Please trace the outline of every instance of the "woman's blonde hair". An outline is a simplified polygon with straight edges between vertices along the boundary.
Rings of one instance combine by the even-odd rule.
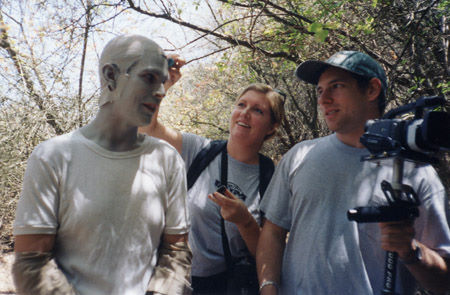
[[[259,92],[265,95],[269,102],[270,107],[271,111],[271,120],[273,124],[278,124],[278,128],[282,123],[285,117],[284,105],[285,101],[286,95],[280,91],[271,87],[271,86],[261,83],[253,83],[244,88],[237,97],[237,102],[247,91],[254,91]],[[276,133],[273,133],[266,137],[266,140],[272,137]]]

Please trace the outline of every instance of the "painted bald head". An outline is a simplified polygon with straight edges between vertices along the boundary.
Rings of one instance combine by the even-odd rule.
[[[163,72],[167,73],[167,60],[160,46],[153,41],[143,36],[137,35],[121,35],[108,42],[102,52],[99,63],[99,71],[101,90],[101,95],[99,101],[99,106],[119,98],[109,92],[111,91],[110,81],[104,72],[105,66],[112,66],[118,74],[127,76],[129,73],[143,61],[152,64],[155,68],[159,68]]]

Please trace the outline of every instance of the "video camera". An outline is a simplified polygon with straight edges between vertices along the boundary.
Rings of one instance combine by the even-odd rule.
[[[435,96],[433,97],[421,97],[417,101],[392,110],[380,119],[367,121],[365,128],[365,132],[360,139],[361,143],[369,150],[370,155],[362,157],[361,161],[378,161],[386,159],[393,159],[393,169],[392,184],[384,179],[381,184],[382,190],[388,202],[388,206],[370,207],[359,207],[348,210],[347,215],[348,219],[359,223],[376,222],[387,222],[413,219],[419,216],[419,210],[420,200],[411,186],[402,184],[404,160],[425,164],[429,163],[434,164],[439,161],[434,156],[438,151],[450,151],[450,113],[435,110],[447,102],[443,96]],[[384,285],[382,291],[383,295],[395,294],[395,285],[397,253],[388,251],[386,257]],[[414,117],[408,120],[407,118],[399,119],[394,117],[414,111]]]
[[[376,161],[393,158],[412,161],[418,163],[437,163],[437,159],[433,157],[436,152],[450,150],[450,114],[446,112],[433,110],[446,103],[445,98],[440,96],[420,97],[417,101],[392,110],[380,119],[367,121],[365,128],[365,132],[360,139],[361,143],[368,149],[371,154],[362,158],[363,161]],[[401,184],[401,178],[395,192],[394,187],[387,181],[382,181],[381,186],[388,202],[388,206],[372,207],[359,207],[348,211],[347,215],[349,220],[360,222],[383,222],[410,219],[418,216],[418,207],[420,203],[415,193],[411,187]],[[415,116],[409,120],[394,117],[413,111]],[[403,162],[396,172],[402,176]]]
[[[450,150],[450,114],[443,111],[428,110],[444,105],[446,102],[445,98],[441,96],[435,96],[433,97],[421,97],[415,102],[400,107],[390,111],[382,119],[374,120],[370,120],[366,123],[365,132],[360,141],[372,154],[363,160],[375,160],[392,157],[399,157],[416,162],[429,163],[437,163],[436,159],[432,157],[433,153],[443,150]],[[414,117],[412,120],[400,119],[395,119],[396,116],[412,111],[414,111]]]

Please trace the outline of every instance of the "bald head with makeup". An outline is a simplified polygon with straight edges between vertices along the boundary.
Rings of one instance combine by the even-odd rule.
[[[101,95],[99,101],[100,106],[120,98],[121,89],[116,88],[124,85],[118,84],[118,78],[122,75],[126,78],[130,78],[130,74],[136,74],[145,78],[145,75],[150,75],[153,88],[153,95],[165,96],[163,84],[167,78],[168,74],[168,70],[167,59],[161,47],[153,41],[145,37],[138,35],[122,35],[111,40],[105,47],[101,55],[99,62],[99,73],[101,89]]]
[[[151,120],[162,99],[165,95],[164,84],[168,78],[168,61],[162,49],[156,42],[140,35],[121,35],[108,42],[100,56],[99,65],[99,74],[101,91],[99,99],[99,110],[93,121],[80,130],[83,134],[105,148],[117,151],[129,150],[139,146],[143,139],[142,135],[138,135],[137,128],[148,124]]]

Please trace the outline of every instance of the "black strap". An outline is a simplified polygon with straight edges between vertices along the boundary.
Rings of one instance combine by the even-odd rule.
[[[188,170],[187,177],[187,189],[189,190],[193,185],[196,181],[202,172],[219,153],[226,148],[227,141],[223,140],[213,140],[197,154],[190,166]]]
[[[222,216],[220,214],[221,218],[221,226],[222,244],[226,263],[227,267],[227,270],[231,270],[233,264],[232,261],[231,251],[230,250],[227,236],[225,226],[225,222]],[[221,185],[227,186],[228,163],[227,151],[226,148],[222,151],[221,158]]]
[[[274,172],[274,168],[275,168],[273,161],[269,158],[261,154],[259,154],[259,190],[261,199],[261,201],[263,197],[269,183]]]
[[[221,157],[221,185],[225,186],[226,188],[228,181],[227,182],[228,171],[228,159],[227,150],[226,148],[222,150]]]
[[[269,158],[259,153],[259,189],[261,200],[262,198],[271,178],[274,171],[274,166],[273,161]],[[221,217],[221,228],[222,242],[227,269],[232,270],[233,262],[226,233],[225,224],[223,217]],[[221,185],[227,186],[228,164],[227,150],[226,148],[222,150],[221,159]]]

